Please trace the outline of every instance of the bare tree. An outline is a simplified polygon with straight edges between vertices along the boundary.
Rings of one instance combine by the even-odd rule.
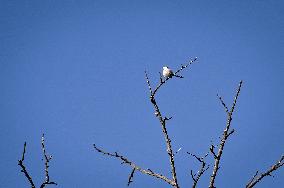
[[[175,77],[168,77],[164,78],[160,72],[159,82],[155,88],[152,87],[150,80],[146,71],[145,72],[145,76],[148,87],[150,94],[149,99],[153,106],[155,111],[155,115],[159,120],[165,141],[167,154],[169,158],[170,169],[171,173],[171,177],[167,177],[159,173],[154,172],[150,169],[144,169],[124,156],[115,152],[113,153],[107,152],[99,148],[94,144],[94,149],[98,152],[110,157],[118,158],[122,163],[128,165],[132,168],[131,172],[129,176],[127,185],[129,186],[133,179],[135,171],[138,171],[144,174],[163,180],[171,186],[175,188],[179,188],[178,178],[176,170],[175,161],[175,157],[174,153],[172,149],[171,140],[167,130],[167,122],[173,117],[167,117],[163,115],[158,105],[155,97],[160,88],[167,83],[170,79],[175,78],[184,78],[179,73],[186,68],[188,68],[192,63],[196,62],[197,58],[192,59],[194,60],[189,61],[186,65],[182,65],[178,70],[174,72]],[[233,115],[241,89],[243,83],[242,79],[238,85],[234,99],[232,105],[229,109],[223,99],[217,93],[217,96],[225,110],[227,117],[226,125],[222,135],[220,138],[220,143],[216,146],[212,144],[209,149],[209,152],[202,157],[198,157],[197,155],[187,152],[187,153],[195,158],[201,165],[199,170],[194,174],[192,169],[190,174],[193,181],[192,187],[195,188],[197,185],[200,179],[209,168],[210,166],[205,160],[209,153],[213,154],[214,161],[214,165],[212,169],[212,174],[209,181],[209,188],[215,188],[215,180],[217,176],[218,171],[220,168],[220,163],[225,146],[229,137],[234,133],[234,129],[231,128],[231,124]],[[258,171],[248,183],[245,188],[251,188],[259,182],[266,176],[271,176],[271,173],[275,171],[280,168],[283,164],[284,156],[282,156],[280,160],[269,169],[263,173],[258,176]],[[217,151],[214,150],[218,147]]]
[[[45,179],[40,186],[40,188],[43,188],[47,186],[45,185],[57,185],[57,183],[53,181],[50,181],[49,170],[49,163],[52,158],[52,156],[47,154],[46,152],[45,145],[44,135],[43,133],[41,141],[41,145],[43,153],[45,169]],[[26,150],[26,141],[24,144],[23,154],[22,152],[22,157],[19,161],[18,159],[18,164],[21,168],[21,173],[22,171],[29,182],[31,187],[32,188],[36,188],[36,187],[32,178],[32,177],[28,171],[24,163]]]
[[[184,78],[180,75],[180,72],[189,67],[192,63],[196,62],[197,58],[195,58],[186,64],[181,66],[178,70],[173,73],[174,76],[164,77],[159,72],[159,82],[156,87],[153,88],[147,73],[145,70],[145,77],[148,87],[150,93],[149,98],[153,106],[155,113],[154,113],[160,123],[166,147],[166,152],[169,158],[169,162],[171,177],[167,177],[148,168],[146,169],[139,166],[134,162],[117,152],[107,152],[101,149],[94,144],[93,145],[94,149],[98,152],[109,157],[113,157],[119,159],[122,163],[131,167],[132,169],[129,175],[127,185],[129,186],[133,181],[135,172],[138,171],[142,173],[164,181],[174,188],[180,188],[175,164],[175,154],[178,152],[173,152],[171,141],[167,128],[167,122],[173,118],[162,115],[162,114],[155,97],[160,88],[167,83],[170,79],[177,78]],[[211,145],[208,152],[202,158],[192,153],[186,152],[191,156],[195,158],[200,164],[200,169],[195,173],[191,169],[190,174],[193,182],[192,187],[195,188],[206,171],[210,168],[210,164],[204,160],[211,153],[214,159],[214,163],[209,182],[209,188],[216,188],[215,184],[215,180],[218,174],[218,170],[220,169],[220,164],[228,138],[235,132],[231,125],[233,115],[240,93],[243,81],[240,81],[238,86],[236,92],[232,105],[229,109],[223,99],[217,93],[217,96],[225,111],[227,116],[226,125],[222,135],[220,138],[220,143],[216,146],[212,144]],[[272,176],[272,173],[284,165],[284,155],[282,155],[280,159],[268,169],[264,172],[259,174],[258,170],[246,185],[246,188],[251,188],[261,181],[267,176]],[[41,144],[45,169],[45,179],[39,187],[43,188],[48,185],[57,185],[57,183],[50,180],[49,171],[49,163],[52,158],[46,151],[45,146],[44,133],[41,140]],[[28,171],[24,163],[27,145],[25,141],[21,159],[17,161],[22,171],[32,188],[36,188],[35,184],[32,177]]]

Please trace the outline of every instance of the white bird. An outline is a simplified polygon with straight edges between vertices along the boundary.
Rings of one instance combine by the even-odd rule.
[[[170,77],[174,76],[174,74],[172,70],[166,66],[164,67],[163,68],[163,75],[165,78],[169,78],[167,77],[172,78]]]

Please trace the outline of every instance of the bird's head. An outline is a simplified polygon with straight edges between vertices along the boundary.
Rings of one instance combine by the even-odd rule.
[[[163,70],[168,69],[169,69],[166,65],[165,67],[164,65]]]

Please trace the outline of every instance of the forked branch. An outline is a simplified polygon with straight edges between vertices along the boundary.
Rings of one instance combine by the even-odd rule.
[[[198,157],[194,154],[188,152],[186,152],[190,155],[194,157],[198,160],[201,165],[199,170],[194,174],[192,170],[191,171],[191,175],[193,182],[192,188],[194,188],[198,185],[197,184],[201,177],[204,173],[206,171],[209,169],[209,165],[205,162],[205,158],[207,157],[209,153],[208,152],[205,156],[201,157]]]
[[[40,186],[40,188],[44,188],[47,185],[56,185],[58,184],[50,180],[48,168],[49,168],[49,163],[51,159],[51,156],[48,156],[46,153],[45,145],[44,140],[44,133],[42,136],[42,141],[41,143],[44,157],[45,163],[45,180]],[[24,163],[25,156],[26,150],[26,141],[24,144],[23,154],[22,152],[22,157],[19,161],[18,159],[18,164],[21,168],[22,169],[21,172],[23,172],[25,176],[28,180],[31,186],[31,188],[36,188],[36,187],[32,179],[32,178],[27,170],[27,169]]]
[[[215,161],[214,160],[214,165],[212,174],[210,178],[209,188],[215,188],[215,184],[214,186],[216,175],[217,177],[217,173],[220,167],[219,166],[222,155],[224,148],[224,147],[229,136],[234,133],[234,129],[230,130],[232,118],[233,113],[240,93],[241,87],[243,82],[241,81],[240,81],[236,92],[232,106],[229,112],[227,106],[223,100],[219,95],[217,95],[227,114],[227,121],[225,129],[223,132],[222,138],[221,138],[218,151],[216,155],[216,153],[214,150],[215,146],[211,146],[210,151],[214,157]]]

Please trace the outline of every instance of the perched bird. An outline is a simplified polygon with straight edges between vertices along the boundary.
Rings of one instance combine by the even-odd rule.
[[[165,78],[169,78],[167,77],[172,78],[170,77],[174,76],[174,74],[172,70],[166,66],[164,67],[163,68],[163,75]]]

